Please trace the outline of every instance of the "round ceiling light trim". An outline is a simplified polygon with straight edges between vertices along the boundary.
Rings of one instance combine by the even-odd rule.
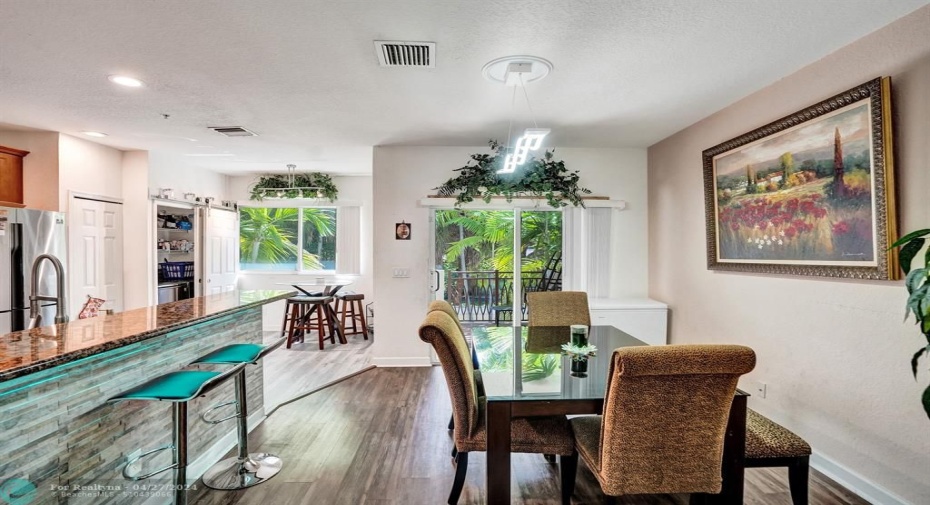
[[[128,87],[134,87],[136,88],[144,86],[143,81],[129,76],[113,74],[108,76],[108,80],[116,84]]]
[[[553,70],[553,65],[550,61],[540,57],[527,55],[516,55],[514,56],[507,56],[495,59],[485,64],[482,70],[482,75],[490,81],[502,84],[507,84],[507,77],[508,69],[511,64],[530,64],[531,68],[529,72],[523,73],[522,78],[523,84],[540,80],[546,77]]]

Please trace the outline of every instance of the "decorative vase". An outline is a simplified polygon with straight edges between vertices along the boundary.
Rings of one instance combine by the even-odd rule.
[[[587,377],[588,364],[588,360],[586,358],[578,359],[571,359],[571,375],[575,377]]]
[[[585,325],[571,325],[570,327],[571,337],[570,341],[572,344],[580,347],[588,345],[588,327]]]

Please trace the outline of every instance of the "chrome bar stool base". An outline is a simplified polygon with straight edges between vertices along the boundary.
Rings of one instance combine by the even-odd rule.
[[[261,483],[273,477],[282,469],[283,463],[281,459],[274,455],[263,453],[251,453],[247,459],[241,460],[237,457],[228,458],[215,464],[206,471],[202,478],[204,485],[211,489],[224,490],[233,490],[244,489]]]

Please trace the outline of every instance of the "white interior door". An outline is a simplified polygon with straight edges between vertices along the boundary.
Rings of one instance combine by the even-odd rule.
[[[206,208],[202,220],[204,233],[203,266],[204,294],[213,294],[235,290],[237,285],[239,242],[238,212],[220,209]]]
[[[123,257],[122,204],[72,196],[70,207],[69,233],[70,295],[70,316],[76,317],[85,303],[88,296],[107,300],[103,308],[123,311]]]

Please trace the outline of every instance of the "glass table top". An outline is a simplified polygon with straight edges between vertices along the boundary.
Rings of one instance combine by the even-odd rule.
[[[483,327],[472,327],[472,335],[488,400],[532,401],[541,400],[580,400],[603,399],[611,357],[616,348],[631,346],[643,346],[647,344],[611,326],[590,326],[588,334],[588,343],[597,347],[596,356],[587,358],[587,369],[585,373],[572,373],[571,358],[562,354],[561,345],[571,341],[570,327]]]

